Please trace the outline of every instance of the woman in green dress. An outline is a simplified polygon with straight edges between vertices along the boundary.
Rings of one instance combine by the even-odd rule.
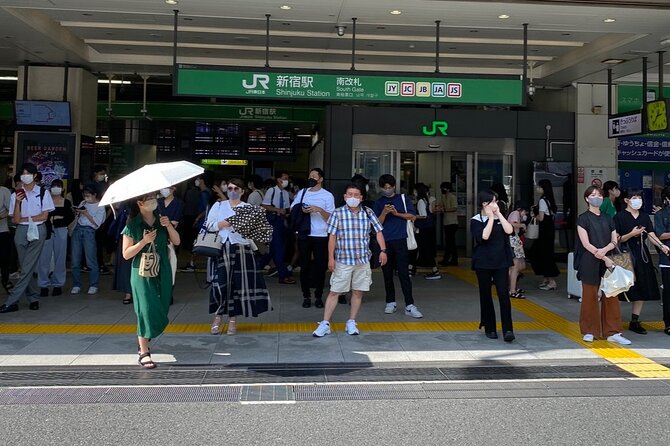
[[[137,315],[138,353],[139,357],[138,362],[143,369],[154,369],[157,365],[152,361],[149,348],[149,341],[162,333],[168,324],[168,312],[172,296],[172,274],[167,247],[169,241],[175,246],[180,245],[180,237],[167,216],[159,216],[156,212],[157,204],[157,193],[150,193],[138,198],[134,205],[127,224],[123,231],[123,257],[127,260],[132,259],[132,268],[130,277],[134,309]],[[157,277],[144,277],[140,275],[140,266],[141,254],[150,250],[152,242],[159,257],[159,271]]]

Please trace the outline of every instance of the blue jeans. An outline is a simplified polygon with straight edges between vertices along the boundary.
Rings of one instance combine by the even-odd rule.
[[[89,277],[90,281],[89,286],[98,288],[99,270],[96,253],[97,249],[95,234],[95,229],[91,227],[77,225],[74,230],[72,236],[72,250],[71,267],[73,279],[73,287],[81,287],[81,265],[82,255],[85,255],[87,265],[90,270]]]

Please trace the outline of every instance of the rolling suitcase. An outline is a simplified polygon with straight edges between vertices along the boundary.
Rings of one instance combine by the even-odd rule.
[[[582,293],[582,287],[581,282],[577,278],[577,272],[574,268],[574,252],[568,253],[567,268],[567,293],[569,299],[576,298],[581,299]]]

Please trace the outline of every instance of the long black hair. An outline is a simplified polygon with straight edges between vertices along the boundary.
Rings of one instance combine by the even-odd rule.
[[[557,211],[557,208],[554,196],[552,183],[547,179],[543,179],[539,181],[538,185],[543,191],[541,198],[546,200],[551,211],[554,215]]]
[[[425,199],[427,204],[429,200],[428,196],[429,188],[426,184],[422,183],[416,183],[414,187],[417,192],[417,196],[418,200]]]

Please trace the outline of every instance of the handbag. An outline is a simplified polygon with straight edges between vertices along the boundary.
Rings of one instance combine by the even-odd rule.
[[[615,265],[630,271],[634,274],[634,266],[632,254],[629,252],[621,250],[618,245],[614,248],[616,249],[616,253],[608,255],[609,257]]]
[[[211,232],[203,229],[198,235],[194,243],[192,252],[193,254],[216,258],[222,256],[222,242],[218,232]]]
[[[27,234],[27,241],[30,242],[34,241],[39,240],[39,229],[37,225],[32,219],[32,217],[28,217],[29,220]]]
[[[619,266],[614,266],[613,268],[606,271],[602,279],[601,288],[606,297],[612,297],[628,291],[634,284],[634,272]]]
[[[139,271],[139,275],[146,278],[150,278],[157,277],[159,273],[160,265],[160,257],[156,251],[155,244],[152,242],[147,252],[143,252],[140,259]]]
[[[418,248],[418,245],[416,241],[415,234],[415,228],[413,223],[411,220],[407,220],[407,247],[409,251],[414,250]],[[400,194],[402,199],[405,211],[407,214],[407,207],[404,194]]]
[[[298,239],[307,239],[311,230],[311,214],[307,214],[303,212],[303,203],[307,189],[306,187],[303,192],[299,203],[293,206],[290,211],[290,226],[292,231],[297,235]]]
[[[531,240],[535,240],[539,238],[539,225],[536,220],[534,216],[530,222],[527,226],[525,234],[525,238]]]

